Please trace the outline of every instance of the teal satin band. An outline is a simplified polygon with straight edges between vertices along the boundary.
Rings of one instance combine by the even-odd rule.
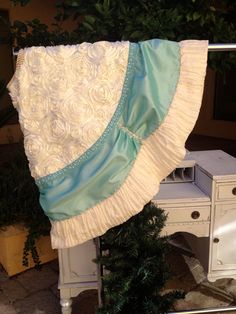
[[[178,83],[180,64],[180,52],[178,43],[155,39],[135,44],[130,44],[129,59],[125,81],[119,105],[113,117],[101,138],[84,154],[73,163],[55,173],[36,181],[40,191],[40,202],[45,212],[51,220],[63,220],[80,214],[107,198],[117,191],[129,174],[143,140],[161,124],[167,113]]]
[[[137,56],[133,70],[134,75],[133,82],[123,114],[121,118],[125,126],[140,137],[147,138],[160,124],[166,115],[175,92],[178,81],[180,69],[180,58],[179,43],[155,39],[153,40],[145,41],[138,44],[137,51],[138,49]]]

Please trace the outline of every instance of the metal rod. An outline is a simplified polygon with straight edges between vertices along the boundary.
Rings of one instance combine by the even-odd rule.
[[[209,52],[216,51],[236,51],[236,43],[224,44],[218,43],[214,43],[216,44],[209,44],[208,46],[208,50]],[[18,55],[18,51],[15,51],[13,47],[13,55],[16,56]]]
[[[216,44],[209,44],[208,46],[208,50],[209,52],[214,51],[236,51],[236,43],[226,44],[214,43]]]
[[[233,306],[229,307],[224,307],[212,308],[208,308],[192,310],[178,311],[174,312],[170,312],[167,314],[192,314],[209,313],[216,313],[223,312],[234,311],[236,310],[236,306]]]

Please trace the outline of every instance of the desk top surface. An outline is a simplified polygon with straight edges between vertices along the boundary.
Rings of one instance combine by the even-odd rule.
[[[210,198],[199,189],[194,183],[190,182],[191,183],[170,183],[162,184],[161,183],[159,192],[154,196],[153,201],[159,204],[167,203],[169,204],[178,203],[203,203],[210,204]]]
[[[229,176],[233,177],[234,175],[236,180],[236,158],[235,158],[221,150],[209,150],[207,151],[194,151],[187,153],[185,159],[188,160],[195,160],[197,165],[201,167],[205,173],[206,172],[210,177],[219,179],[222,177]]]

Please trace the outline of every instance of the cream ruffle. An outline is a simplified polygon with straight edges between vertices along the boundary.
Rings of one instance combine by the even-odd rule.
[[[179,82],[168,113],[160,127],[149,137],[144,141],[132,168],[126,180],[117,192],[97,205],[82,214],[63,221],[52,222],[51,237],[53,248],[65,248],[77,245],[97,236],[104,234],[108,229],[124,222],[142,210],[145,204],[149,202],[158,191],[160,182],[172,171],[177,167],[185,155],[185,142],[197,119],[201,103],[206,69],[207,58],[208,42],[206,41],[187,40],[180,42],[181,54],[181,65]]]

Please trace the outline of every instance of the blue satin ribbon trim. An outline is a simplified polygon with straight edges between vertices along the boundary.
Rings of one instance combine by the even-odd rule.
[[[125,80],[119,104],[113,117],[103,134],[96,143],[74,162],[60,170],[36,181],[40,191],[40,202],[42,207],[51,220],[63,220],[80,214],[109,197],[117,191],[129,174],[144,139],[148,137],[161,123],[167,114],[178,83],[180,68],[180,51],[178,43],[156,39],[137,43],[130,43],[129,58]]]

